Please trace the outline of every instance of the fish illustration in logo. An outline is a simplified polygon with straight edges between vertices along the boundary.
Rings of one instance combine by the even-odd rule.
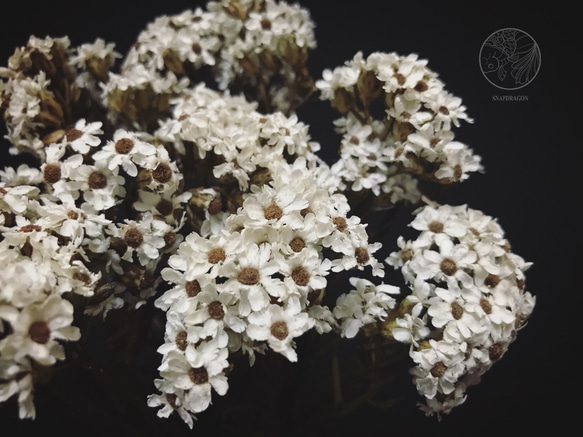
[[[514,88],[518,88],[527,84],[536,76],[540,67],[540,49],[536,42],[526,33],[517,29],[510,29],[502,29],[494,33],[484,42],[480,55],[480,65],[485,76],[494,84],[498,86],[507,84],[511,81],[508,77],[508,71],[514,82],[514,87],[507,86],[509,89]]]

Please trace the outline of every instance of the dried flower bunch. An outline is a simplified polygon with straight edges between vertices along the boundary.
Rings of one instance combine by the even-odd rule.
[[[21,419],[35,417],[34,394],[38,373],[69,359],[66,346],[83,338],[79,320],[153,305],[166,315],[159,369],[147,402],[162,418],[176,412],[188,426],[212,403],[213,396],[227,394],[229,374],[238,371],[241,357],[252,367],[260,355],[276,353],[291,361],[301,360],[295,343],[308,332],[395,346],[411,359],[411,374],[427,415],[447,413],[466,399],[466,389],[501,358],[533,310],[535,299],[525,288],[525,272],[530,265],[512,251],[497,220],[467,206],[441,205],[424,193],[424,184],[456,184],[482,169],[479,156],[454,138],[453,128],[470,120],[460,99],[448,93],[436,73],[414,54],[360,53],[314,82],[307,68],[308,52],[315,47],[314,26],[307,9],[274,0],[219,0],[174,16],[161,16],[147,26],[116,69],[117,51],[101,39],[74,48],[67,37],[30,38],[27,45],[16,50],[0,73],[0,111],[6,123],[11,154],[33,156],[39,163],[0,170],[0,402],[17,399]],[[314,96],[330,102],[339,115],[334,126],[342,141],[323,147],[338,149],[337,160],[329,166],[295,110]],[[414,236],[381,243],[391,222],[383,214],[398,210],[412,212]],[[385,266],[402,275],[402,285],[390,285]],[[341,289],[328,289],[331,279],[344,273]]]

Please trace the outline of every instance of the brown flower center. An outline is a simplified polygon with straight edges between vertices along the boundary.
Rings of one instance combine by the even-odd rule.
[[[176,404],[177,399],[177,395],[172,393],[166,393],[165,396],[168,403],[173,409],[176,409],[177,407],[177,402]]]
[[[213,301],[208,305],[207,309],[210,316],[212,318],[216,320],[221,320],[224,318],[225,314],[222,303],[218,301]]]
[[[292,250],[297,253],[304,249],[306,245],[303,239],[299,237],[294,237],[289,243]]]
[[[440,264],[440,268],[443,273],[448,276],[450,276],[454,275],[457,271],[457,267],[456,262],[449,258],[444,258]]]
[[[464,310],[462,306],[458,303],[456,302],[452,302],[451,305],[451,311],[452,315],[455,320],[459,320],[463,316]]]
[[[253,285],[259,283],[260,275],[258,270],[254,268],[250,267],[244,267],[238,275],[238,279],[242,284],[247,285]]]
[[[338,216],[339,217],[335,217],[332,219],[333,223],[337,229],[341,232],[344,232],[347,228],[348,226],[346,221],[345,218]]]
[[[396,72],[395,77],[399,85],[404,85],[406,81],[406,77],[402,74],[401,73],[397,73]]]
[[[65,134],[67,139],[67,141],[73,141],[79,138],[83,135],[83,132],[82,131],[75,128],[71,128],[67,130]]]
[[[160,213],[161,215],[166,216],[172,214],[174,207],[173,208],[173,203],[169,200],[165,199],[161,199],[156,206],[156,208]]]
[[[447,369],[446,365],[442,362],[441,361],[436,363],[435,364],[431,369],[430,372],[433,377],[438,378],[442,377],[445,373]]]
[[[165,183],[169,182],[172,178],[172,174],[173,174],[172,170],[168,164],[162,162],[158,164],[158,166],[152,171],[152,175],[153,179],[161,183]]]
[[[272,24],[270,20],[266,18],[263,18],[260,23],[263,30],[270,30],[272,26]]]
[[[202,47],[199,43],[195,42],[194,42],[191,47],[193,52],[198,55],[200,55],[202,52]]]
[[[491,314],[492,312],[492,306],[488,299],[484,298],[483,297],[480,301],[480,306],[484,311],[487,314]]]
[[[463,175],[463,171],[462,167],[458,164],[456,164],[453,169],[453,176],[455,180],[461,180],[461,179]]]
[[[185,351],[188,345],[187,336],[188,336],[186,331],[181,331],[176,334],[175,339],[175,343],[177,348],[181,351]]]
[[[267,220],[271,220],[273,219],[277,220],[281,218],[283,214],[282,210],[275,204],[270,205],[264,209],[264,216]]]
[[[304,267],[300,266],[293,270],[291,276],[295,283],[299,286],[305,286],[309,283],[310,275]]]
[[[88,180],[89,187],[92,189],[102,189],[106,187],[107,183],[107,179],[105,175],[101,172],[97,170],[95,170],[90,173]]]
[[[138,229],[134,228],[130,228],[125,232],[124,236],[124,240],[127,245],[135,249],[139,247],[143,242],[143,235]]]
[[[218,198],[213,198],[210,202],[207,209],[210,215],[214,215],[219,214],[222,210],[222,203],[221,199],[217,197]]]
[[[428,228],[431,232],[436,233],[442,233],[444,229],[444,224],[438,221],[433,221],[428,224]]]
[[[48,324],[44,321],[35,321],[30,325],[28,333],[31,339],[35,342],[39,344],[45,344],[49,341],[51,332]]]
[[[201,367],[199,368],[191,368],[188,373],[188,375],[191,380],[194,384],[199,385],[204,384],[208,382],[208,373],[205,367]]]
[[[498,343],[495,343],[488,349],[489,357],[491,361],[498,361],[502,356],[504,352],[504,349],[502,345]]]
[[[165,245],[164,248],[167,248],[165,249],[172,247],[176,242],[177,236],[176,238],[176,233],[172,231],[170,231],[166,233],[163,238],[164,238]]]
[[[118,140],[117,140],[115,144],[115,149],[117,153],[122,154],[127,154],[132,150],[134,146],[134,141],[129,138],[122,138]]]
[[[59,165],[55,164],[48,164],[44,167],[43,172],[43,176],[45,181],[50,184],[53,184],[57,182],[61,179],[61,169]]]
[[[490,287],[488,288],[493,288],[497,286],[498,285],[500,281],[500,277],[498,275],[490,274],[486,277],[486,278],[484,282],[486,286]]]
[[[370,256],[366,248],[362,247],[357,247],[355,250],[355,254],[356,260],[359,265],[364,265],[370,260]]]
[[[185,284],[185,290],[188,297],[194,297],[198,295],[198,294],[201,290],[200,283],[196,280],[192,280],[194,281],[187,281]]]
[[[415,89],[416,91],[421,92],[425,91],[429,88],[428,87],[427,83],[421,80],[416,84]]]
[[[212,264],[216,264],[225,260],[226,259],[226,255],[224,249],[220,248],[215,248],[210,250],[207,255],[208,262]]]
[[[285,321],[276,321],[271,325],[270,330],[272,335],[277,339],[281,341],[282,341],[288,337],[289,333],[288,327]]]

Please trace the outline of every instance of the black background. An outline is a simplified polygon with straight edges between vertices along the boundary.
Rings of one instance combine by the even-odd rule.
[[[448,191],[440,201],[471,206],[499,219],[515,252],[535,264],[527,273],[527,289],[538,298],[531,320],[505,356],[469,394],[468,401],[438,423],[432,418],[426,418],[413,404],[395,414],[371,411],[352,415],[344,425],[330,425],[330,435],[471,435],[526,435],[538,431],[565,434],[576,419],[575,407],[580,407],[581,339],[579,331],[581,249],[580,183],[581,149],[581,87],[580,31],[566,2],[547,2],[517,6],[511,2],[480,2],[480,6],[448,7],[441,2],[304,0],[315,22],[318,47],[310,56],[309,63],[313,78],[319,78],[323,69],[337,67],[360,50],[366,55],[374,51],[414,53],[429,61],[429,67],[438,73],[449,91],[461,98],[475,122],[458,128],[455,138],[469,145],[482,159],[486,170]],[[198,1],[120,1],[78,2],[57,0],[33,5],[25,1],[3,7],[3,24],[0,28],[0,65],[5,65],[15,47],[25,45],[29,36],[69,36],[73,46],[100,38],[116,44],[116,50],[124,54],[146,24],[159,15],[178,13],[205,3]],[[195,435],[222,435],[211,426],[190,432],[180,423],[155,419],[140,425],[114,404],[99,408],[99,403],[108,402],[102,393],[87,393],[95,401],[77,409],[43,393],[39,388],[37,420],[33,423],[15,421],[14,404],[0,406],[1,435],[36,435],[40,430],[67,435],[151,435]],[[534,81],[520,90],[506,92],[492,86],[482,75],[477,61],[481,45],[493,31],[510,26],[529,33],[541,47],[542,66]],[[300,111],[300,118],[311,125],[311,136],[325,148],[336,147],[331,124],[336,116],[325,102],[314,101]],[[528,96],[528,101],[502,102],[492,100],[499,95]],[[1,165],[12,165],[15,159],[7,157],[8,142],[2,140]],[[73,375],[68,383],[78,383]]]

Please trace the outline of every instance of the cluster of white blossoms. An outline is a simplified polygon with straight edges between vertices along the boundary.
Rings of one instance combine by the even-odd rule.
[[[343,180],[343,186],[353,191],[370,190],[377,196],[383,193],[387,194],[392,204],[404,200],[416,202],[421,196],[417,188],[417,179],[443,183],[450,183],[464,180],[473,172],[481,170],[480,157],[476,155],[464,144],[454,140],[453,127],[459,126],[461,121],[471,122],[460,99],[450,94],[434,72],[427,67],[427,61],[421,60],[414,54],[403,56],[393,53],[371,53],[366,60],[360,51],[349,61],[333,70],[324,70],[322,79],[316,82],[321,99],[329,100],[342,117],[336,121],[336,129],[342,136],[339,159],[333,167]]]
[[[271,0],[208,1],[205,9],[187,10],[180,14],[159,16],[141,33],[123,61],[119,74],[112,73],[104,89],[104,94],[113,117],[122,116],[126,121],[140,124],[153,122],[168,108],[170,99],[185,90],[190,85],[204,79],[206,69],[221,90],[232,90],[254,100],[261,100],[265,111],[278,111],[290,113],[314,88],[306,68],[307,52],[315,47],[314,25],[307,10],[296,5]]]
[[[534,298],[524,290],[524,272],[529,265],[511,251],[496,221],[467,207],[427,206],[419,211],[410,226],[421,232],[415,241],[398,240],[400,249],[384,261],[401,270],[410,291],[385,283],[385,264],[377,258],[382,245],[359,213],[366,213],[377,232],[387,229],[385,213],[404,200],[416,205],[424,198],[418,181],[453,184],[482,169],[479,158],[467,146],[453,140],[452,128],[469,119],[459,98],[451,96],[437,77],[418,57],[375,52],[365,60],[360,52],[343,66],[325,72],[315,85],[307,69],[307,53],[315,47],[314,26],[306,9],[275,0],[221,0],[172,16],[161,16],[147,26],[113,73],[118,54],[112,44],[99,40],[72,48],[69,38],[30,38],[25,47],[18,48],[0,71],[0,115],[5,119],[11,155],[29,154],[39,165],[0,169],[0,384],[0,402],[17,399],[20,418],[35,417],[33,394],[39,376],[67,358],[66,350],[85,338],[84,317],[106,317],[113,311],[137,311],[148,305],[165,317],[155,390],[146,402],[163,418],[176,412],[188,425],[212,403],[213,394],[226,395],[229,375],[240,358],[252,366],[261,354],[276,353],[293,362],[298,361],[297,340],[309,331],[349,339],[360,335],[371,344],[399,341],[414,362],[414,383],[428,401],[423,408],[429,413],[448,412],[465,399],[465,392],[505,351],[534,308]],[[321,145],[311,140],[308,127],[294,111],[317,90],[343,116],[334,123],[341,136],[338,161],[330,166],[318,155]]]
[[[119,55],[114,50],[113,44],[106,44],[100,38],[91,44],[86,44],[73,48],[68,37],[55,38],[49,37],[42,39],[31,36],[25,47],[17,48],[8,61],[8,67],[0,67],[0,94],[4,103],[3,114],[8,133],[7,138],[12,145],[10,150],[11,154],[28,153],[45,160],[45,147],[49,144],[59,141],[64,135],[67,128],[72,127],[78,121],[72,118],[72,112],[75,108],[82,112],[85,106],[93,105],[100,106],[101,95],[99,81],[107,79],[109,69]],[[84,148],[97,145],[84,138],[75,143]],[[90,136],[89,125],[98,130],[97,124],[90,124],[82,130]],[[74,146],[74,150],[81,153],[86,152]]]
[[[410,226],[420,232],[414,241],[399,240],[400,250],[391,254],[386,261],[401,271],[412,292],[401,303],[401,316],[385,326],[389,334],[397,340],[411,345],[410,355],[416,365],[412,370],[414,384],[427,401],[423,408],[428,414],[447,413],[464,401],[467,388],[478,383],[482,374],[503,356],[519,330],[530,316],[534,308],[535,298],[525,290],[525,271],[532,265],[512,252],[500,226],[493,218],[465,206],[427,206],[418,211]]]
[[[192,426],[192,415],[204,411],[211,403],[211,389],[223,396],[228,388],[226,373],[230,370],[229,355],[240,353],[248,355],[250,364],[254,363],[256,355],[271,350],[284,356],[291,361],[297,361],[294,339],[314,328],[319,334],[335,330],[355,336],[354,321],[361,326],[373,320],[375,300],[379,302],[382,312],[395,302],[384,301],[371,293],[344,307],[352,309],[349,313],[334,313],[322,303],[329,273],[370,267],[373,276],[384,275],[383,265],[372,256],[380,247],[380,243],[369,243],[365,227],[357,216],[348,216],[349,206],[344,196],[334,192],[327,167],[312,165],[302,156],[290,164],[279,153],[268,163],[269,181],[251,186],[237,211],[222,218],[223,226],[201,226],[209,234],[190,233],[162,271],[163,279],[175,285],[156,300],[156,305],[167,313],[165,341],[159,350],[163,357],[156,386],[163,393],[150,396],[150,406],[164,406],[159,412],[163,417],[178,408],[182,418]]]

